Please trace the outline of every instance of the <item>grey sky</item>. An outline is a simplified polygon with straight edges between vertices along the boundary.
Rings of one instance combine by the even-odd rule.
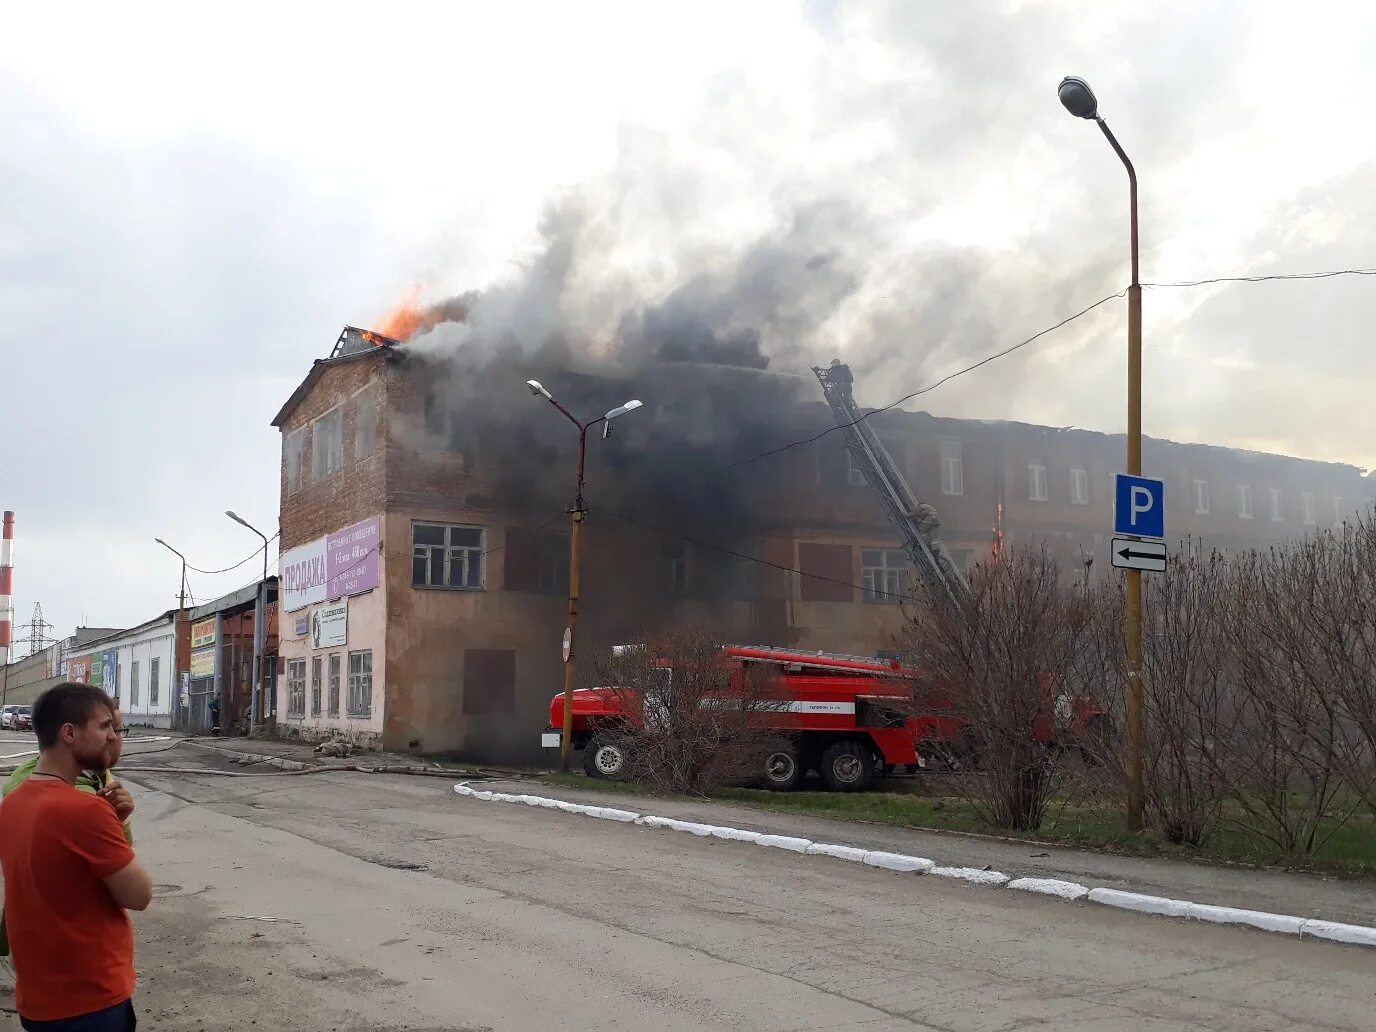
[[[0,64],[0,344],[6,388],[0,505],[18,511],[16,605],[23,622],[38,599],[62,634],[76,623],[131,624],[174,602],[177,564],[151,540],[162,535],[207,569],[243,559],[257,540],[221,515],[232,506],[271,533],[276,526],[278,439],[269,418],[344,322],[370,324],[413,284],[431,299],[493,284],[488,317],[536,335],[556,325],[596,343],[630,331],[645,309],[689,298],[724,327],[754,327],[777,367],[845,355],[856,365],[862,398],[878,404],[1039,329],[1126,283],[1126,183],[1097,130],[1060,110],[1054,85],[1066,72],[1086,76],[1141,172],[1145,280],[1376,265],[1376,173],[1366,105],[1376,83],[1373,13],[1358,3],[1156,3],[1132,14],[1098,3],[893,3],[642,4],[341,5],[326,19],[307,10],[243,4],[229,20],[177,4],[90,9],[74,34],[70,14],[36,5],[9,14]],[[1376,279],[1148,292],[1145,429],[1154,434],[1376,465],[1376,418],[1366,397],[1376,366],[1366,336]],[[1122,429],[1123,308],[1115,303],[1044,343],[925,397],[934,412]],[[557,287],[532,285],[541,221],[553,209],[569,219]],[[220,577],[191,576],[199,600],[251,579],[250,565]]]

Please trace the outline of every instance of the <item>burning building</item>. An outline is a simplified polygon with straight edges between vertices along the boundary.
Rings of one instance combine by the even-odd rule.
[[[581,655],[669,623],[711,623],[736,640],[859,653],[883,653],[900,624],[907,561],[878,503],[854,466],[807,369],[777,371],[748,332],[688,333],[661,309],[625,331],[659,343],[636,354],[575,352],[555,334],[537,348],[433,350],[365,329],[345,328],[329,357],[317,361],[273,421],[283,434],[279,724],[307,736],[346,731],[388,747],[491,761],[535,760],[549,698],[562,684],[561,642],[568,588],[568,516],[574,485],[577,433],[540,398],[533,402],[522,384],[538,378],[574,413],[588,419],[636,397],[645,407],[619,421],[611,438],[589,441],[580,634]],[[1108,487],[1125,451],[1122,437],[1010,423],[959,420],[895,411],[873,416],[880,435],[918,494],[938,506],[944,540],[959,565],[979,561],[1004,542],[1049,538],[1071,562],[1097,556],[1104,570],[1112,501]],[[1148,471],[1167,479],[1172,533],[1225,547],[1248,547],[1339,521],[1368,502],[1361,472],[1346,466],[1149,440],[1143,457]],[[404,337],[467,314],[467,300],[386,326]]]

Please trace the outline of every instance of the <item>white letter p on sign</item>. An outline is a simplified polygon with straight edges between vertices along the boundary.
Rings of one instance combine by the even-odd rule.
[[[1148,513],[1153,507],[1153,500],[1151,492],[1145,486],[1135,485],[1130,488],[1130,523],[1136,525],[1138,515]]]

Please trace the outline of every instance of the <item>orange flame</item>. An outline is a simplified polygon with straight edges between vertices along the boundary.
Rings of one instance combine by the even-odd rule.
[[[461,321],[467,318],[469,307],[475,295],[467,294],[435,305],[422,305],[419,300],[420,288],[416,285],[374,328],[374,332],[398,341],[407,342],[443,323]]]
[[[408,341],[420,333],[433,327],[435,321],[430,310],[422,307],[419,303],[419,287],[413,287],[408,293],[374,328],[375,332],[398,341]]]

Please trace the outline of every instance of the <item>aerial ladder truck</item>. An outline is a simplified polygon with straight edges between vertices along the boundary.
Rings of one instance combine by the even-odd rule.
[[[970,595],[969,585],[939,537],[940,520],[934,506],[918,499],[873,428],[854,400],[852,371],[837,359],[828,368],[812,367],[837,424],[844,434],[852,460],[885,508],[890,519],[900,532],[903,547],[914,569],[927,583],[933,594],[957,605]]]

